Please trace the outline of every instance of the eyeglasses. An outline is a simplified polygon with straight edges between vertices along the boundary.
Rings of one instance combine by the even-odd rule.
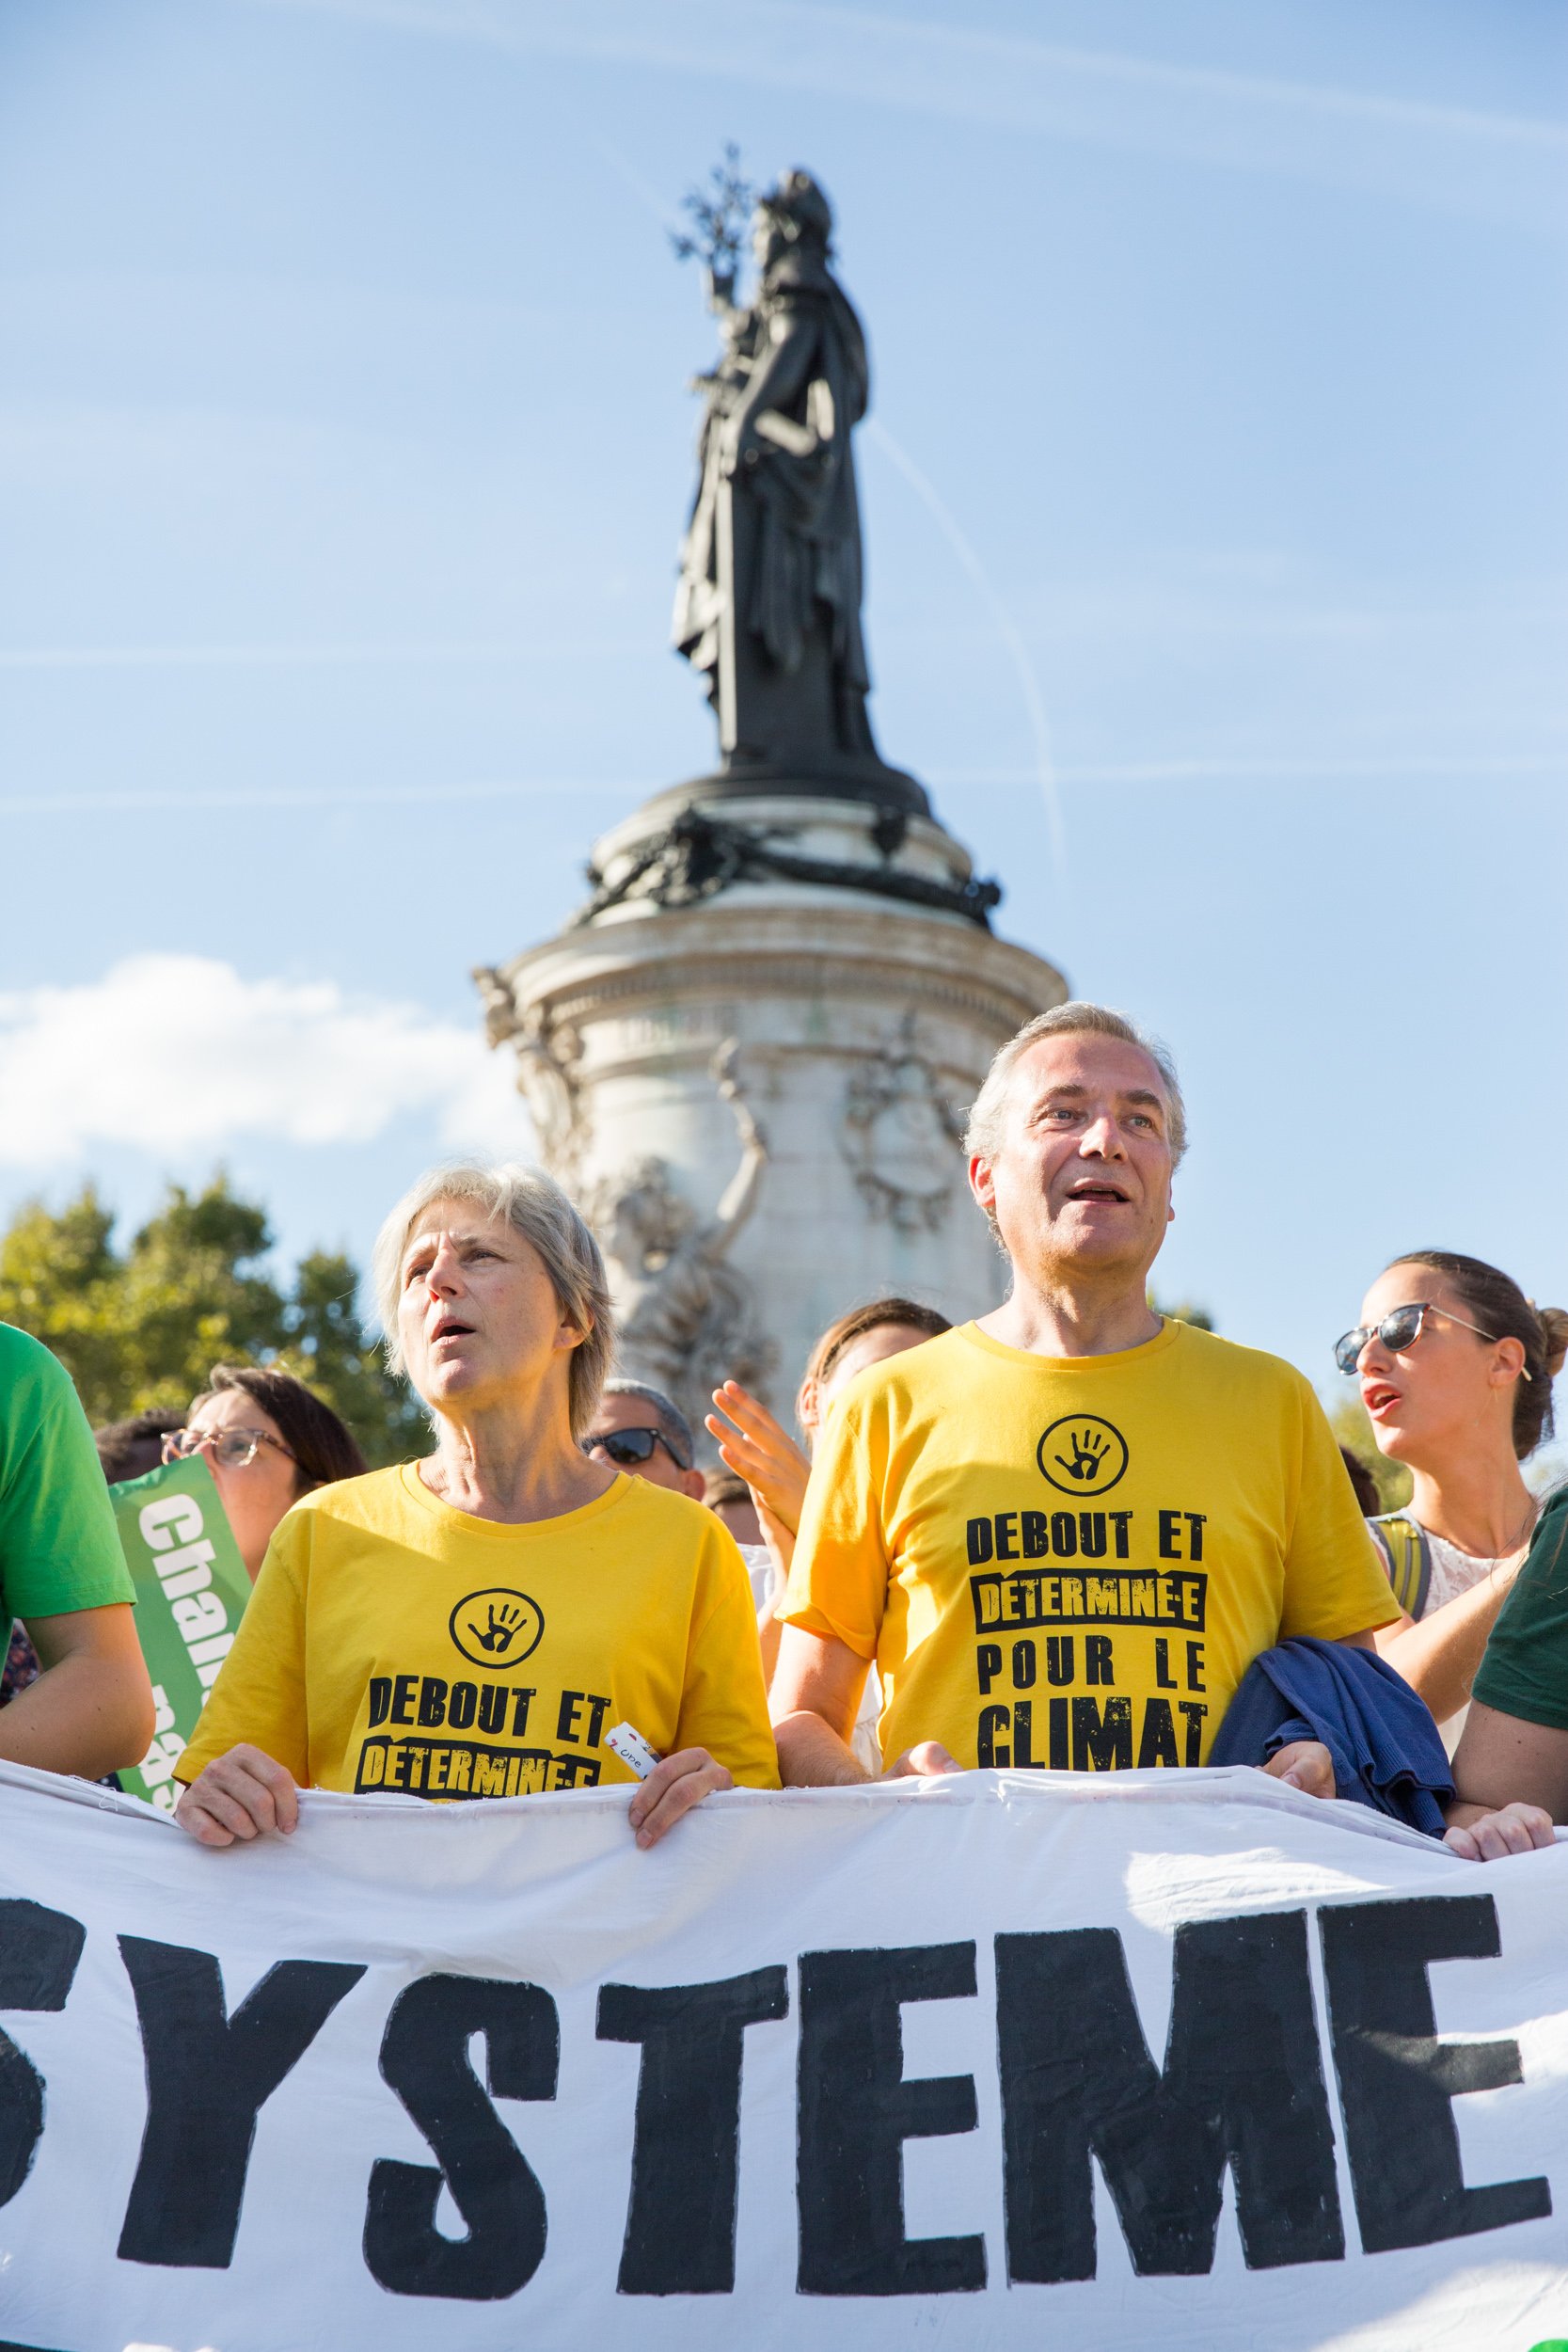
[[[1363,1349],[1374,1336],[1392,1355],[1406,1352],[1422,1334],[1426,1316],[1435,1314],[1492,1342],[1499,1337],[1430,1302],[1414,1302],[1394,1309],[1376,1325],[1357,1327],[1344,1333],[1334,1345],[1334,1359],[1338,1370],[1347,1376],[1354,1376]],[[1528,1369],[1521,1367],[1522,1376],[1528,1381],[1531,1376]]]
[[[685,1472],[691,1465],[682,1461],[662,1432],[656,1427],[643,1425],[623,1428],[598,1436],[584,1437],[580,1448],[587,1456],[601,1450],[616,1467],[626,1469],[644,1464],[650,1459],[656,1445],[661,1445],[675,1467]]]
[[[297,1457],[277,1438],[261,1430],[238,1428],[216,1432],[182,1428],[165,1433],[161,1456],[166,1464],[191,1457],[201,1451],[210,1451],[214,1462],[226,1469],[240,1469],[250,1466],[261,1447],[268,1446],[297,1465]]]

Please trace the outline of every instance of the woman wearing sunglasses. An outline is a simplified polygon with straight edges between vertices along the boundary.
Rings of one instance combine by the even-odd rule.
[[[303,1383],[286,1372],[219,1365],[214,1367],[205,1389],[193,1402],[182,1427],[166,1433],[162,1443],[165,1462],[201,1453],[212,1471],[227,1518],[250,1578],[255,1581],[273,1534],[294,1502],[322,1486],[363,1474],[368,1468],[356,1440],[340,1417]]]
[[[1411,1469],[1415,1491],[1407,1509],[1370,1523],[1385,1550],[1404,1618],[1376,1637],[1378,1649],[1419,1692],[1441,1725],[1464,1710],[1491,1629],[1528,1549],[1541,1508],[1518,1467],[1552,1431],[1551,1384],[1568,1347],[1568,1313],[1536,1310],[1509,1277],[1482,1261],[1449,1251],[1420,1251],[1394,1262],[1365,1296],[1361,1323],[1338,1340],[1334,1354],[1340,1373],[1356,1379],[1381,1452]]]
[[[433,1453],[307,1496],[283,1518],[179,1774],[189,1783],[175,1818],[199,1843],[220,1846],[296,1826],[298,1788],[443,1800],[515,1796],[637,1780],[611,1738],[628,1724],[661,1758],[633,1792],[627,1819],[640,1846],[649,1847],[711,1789],[778,1786],[750,1588],[732,1537],[699,1502],[584,1453],[615,1343],[604,1263],[593,1234],[561,1188],[537,1169],[463,1164],[434,1169],[388,1215],[374,1248],[376,1300],[393,1369],[406,1373],[434,1424]]]

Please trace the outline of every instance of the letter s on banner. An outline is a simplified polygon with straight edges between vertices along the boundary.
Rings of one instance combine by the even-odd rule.
[[[379,2158],[371,2174],[363,2245],[366,2266],[389,2293],[474,2301],[505,2299],[528,2282],[543,2259],[546,2235],[546,2203],[537,2179],[473,2076],[467,2051],[473,2035],[485,2037],[487,2087],[493,2097],[553,2101],[559,2074],[560,2030],[554,2000],[535,1984],[439,1974],[420,1979],[398,1996],[382,2042],[380,2070],[440,2160],[438,2168]],[[456,2241],[438,2233],[434,2220],[444,2178],[468,2231]]]

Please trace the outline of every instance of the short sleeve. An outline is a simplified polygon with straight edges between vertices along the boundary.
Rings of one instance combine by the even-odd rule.
[[[135,1595],[89,1425],[68,1372],[45,1347],[21,1333],[6,1327],[0,1364],[0,1609],[25,1620],[132,1602]]]
[[[838,1639],[863,1661],[875,1658],[886,1603],[890,1567],[883,1525],[883,1470],[887,1451],[883,1422],[886,1408],[879,1390],[869,1397],[848,1400],[829,1417],[815,1455],[791,1570],[778,1618],[823,1637]]]
[[[1555,1498],[1541,1519],[1528,1554],[1489,1638],[1473,1691],[1473,1697],[1499,1713],[1548,1727],[1568,1730],[1568,1491]]]
[[[300,1787],[310,1783],[304,1642],[304,1581],[311,1515],[296,1512],[286,1517],[272,1539],[251,1597],[192,1737],[176,1767],[177,1776],[188,1784],[207,1765],[237,1744],[250,1743],[285,1767]]]
[[[779,1787],[776,1748],[769,1721],[754,1608],[748,1572],[732,1537],[716,1523],[708,1543],[710,1556],[704,1562],[700,1616],[689,1645],[677,1729],[678,1745],[705,1747],[742,1786],[770,1789]]]
[[[1361,1512],[1326,1416],[1307,1383],[1301,1378],[1295,1394],[1299,1417],[1299,1472],[1286,1559],[1280,1639],[1309,1636],[1331,1641],[1397,1622],[1402,1613],[1393,1596],[1383,1556]]]

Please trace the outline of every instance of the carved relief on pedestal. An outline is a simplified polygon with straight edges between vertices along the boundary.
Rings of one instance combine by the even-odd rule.
[[[592,1134],[581,1073],[583,1048],[579,1033],[569,1025],[553,1021],[545,1006],[531,1005],[519,1015],[512,989],[496,970],[482,967],[474,976],[483,1004],[487,1040],[494,1048],[511,1042],[517,1057],[517,1085],[526,1101],[537,1135],[541,1163],[570,1192],[577,1191]]]
[[[860,1064],[850,1076],[840,1136],[859,1189],[874,1219],[890,1221],[898,1231],[911,1234],[941,1228],[961,1185],[963,1116],[945,1097],[937,1070],[919,1049],[913,1010],[906,1012],[874,1058]]]
[[[705,1218],[675,1187],[668,1163],[656,1156],[642,1156],[588,1186],[582,1205],[609,1260],[620,1327],[619,1365],[628,1375],[646,1378],[673,1395],[697,1429],[711,1406],[711,1391],[730,1376],[753,1389],[766,1387],[777,1352],[766,1335],[752,1286],[726,1260],[732,1243],[754,1207],[768,1162],[767,1143],[740,1091],[736,1073],[736,1047],[732,1039],[714,1057],[711,1074],[734,1116],[742,1150],[740,1165],[711,1217]]]

